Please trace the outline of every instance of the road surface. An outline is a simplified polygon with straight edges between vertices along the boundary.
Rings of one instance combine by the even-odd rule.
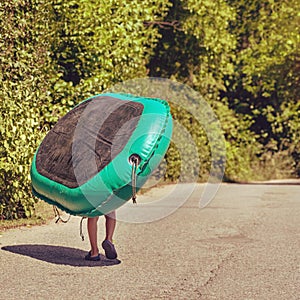
[[[87,262],[83,259],[89,248],[88,238],[82,241],[79,235],[80,218],[74,217],[66,224],[52,222],[47,225],[10,230],[3,233],[0,239],[0,261],[1,265],[0,282],[0,299],[171,299],[300,299],[300,184],[291,183],[287,185],[274,183],[253,185],[222,184],[213,200],[203,209],[199,209],[199,198],[206,185],[199,184],[187,201],[172,214],[157,221],[139,224],[129,223],[124,221],[118,222],[115,235],[115,241],[119,256],[117,260],[107,260],[102,253],[100,262]],[[141,195],[138,199],[142,203],[145,198],[154,200],[163,195],[167,195],[171,185],[153,189],[145,195]],[[186,198],[186,185],[182,185],[173,200]],[[104,225],[103,218],[99,220],[99,245],[104,233]],[[84,220],[84,232],[86,236],[86,224]],[[173,202],[169,199],[171,208]]]

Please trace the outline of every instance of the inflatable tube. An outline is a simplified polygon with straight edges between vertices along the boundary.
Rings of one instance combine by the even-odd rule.
[[[31,168],[31,177],[33,194],[51,204],[73,215],[89,217],[104,215],[126,203],[129,199],[135,196],[133,185],[139,190],[152,172],[157,167],[167,151],[172,136],[172,119],[168,103],[162,99],[146,98],[123,94],[106,93],[94,96],[80,103],[59,120],[55,126],[50,130],[35,153]]]

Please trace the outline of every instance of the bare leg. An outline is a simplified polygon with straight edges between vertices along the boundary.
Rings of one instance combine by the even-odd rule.
[[[99,251],[97,243],[97,224],[99,217],[96,217],[92,218],[88,218],[87,225],[88,232],[91,248],[91,256],[97,256],[99,253]]]
[[[116,225],[116,215],[115,210],[107,215],[105,215],[106,221],[106,235],[105,240],[107,240],[111,242],[112,243],[113,236]]]
[[[105,215],[106,221],[106,235],[105,239],[102,244],[103,249],[105,250],[105,254],[108,259],[113,259],[117,258],[117,253],[113,244],[112,240],[114,232],[116,225],[116,215],[115,210],[107,215]]]

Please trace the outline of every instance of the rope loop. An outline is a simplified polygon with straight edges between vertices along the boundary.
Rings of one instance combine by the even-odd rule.
[[[70,220],[71,216],[70,214],[69,217],[65,220],[61,218],[58,208],[54,205],[53,204],[53,209],[56,220],[55,223],[58,223],[60,220],[62,223],[66,223]]]
[[[137,173],[136,175],[137,168],[141,161],[141,159],[139,155],[137,154],[132,154],[129,158],[129,162],[131,163],[132,167],[131,177],[132,187],[132,200],[135,205],[136,203],[136,185]]]
[[[82,228],[83,220],[87,217],[82,217],[80,223],[80,236],[82,240],[83,242],[84,240],[84,236]]]

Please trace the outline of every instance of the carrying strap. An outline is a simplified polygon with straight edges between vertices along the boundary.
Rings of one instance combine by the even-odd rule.
[[[137,168],[141,160],[140,156],[136,154],[132,154],[129,158],[129,162],[131,163],[132,167],[131,177],[132,191],[132,200],[135,205],[136,203],[136,186],[137,172]]]
[[[84,237],[82,228],[83,220],[87,217],[82,217],[80,223],[80,236],[82,240],[83,241],[84,241]]]
[[[55,223],[58,223],[60,220],[62,223],[66,223],[70,220],[71,216],[70,214],[69,216],[66,220],[62,219],[58,209],[55,205],[53,205],[53,209],[56,220]]]

